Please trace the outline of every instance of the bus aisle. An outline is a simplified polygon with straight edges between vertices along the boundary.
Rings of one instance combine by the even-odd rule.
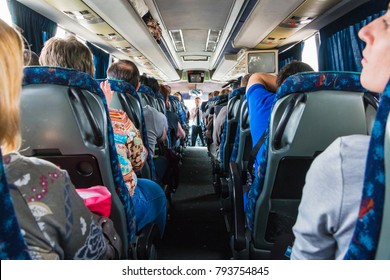
[[[175,260],[196,259],[206,259],[212,260],[230,259],[231,255],[229,247],[229,240],[222,214],[220,212],[220,204],[218,196],[215,193],[212,184],[210,161],[205,147],[187,147],[182,162],[179,187],[176,192],[172,197],[172,205],[169,211],[169,217],[166,228],[161,247],[159,249],[159,259]]]

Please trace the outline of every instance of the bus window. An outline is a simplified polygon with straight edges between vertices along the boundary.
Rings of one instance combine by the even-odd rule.
[[[55,37],[61,38],[65,38],[67,35],[67,34],[66,30],[59,26],[57,26],[57,31],[55,35]]]
[[[10,13],[8,7],[7,0],[0,0],[0,8],[1,6],[0,13],[0,18],[9,24],[13,25],[12,24],[12,21]]]
[[[318,50],[316,40],[317,33],[304,41],[304,47],[302,53],[302,61],[310,65],[314,70],[314,71],[318,71]]]

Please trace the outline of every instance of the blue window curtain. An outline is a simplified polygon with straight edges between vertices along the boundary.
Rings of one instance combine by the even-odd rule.
[[[109,65],[110,55],[104,51],[92,44],[88,42],[87,41],[87,45],[93,54],[94,58],[95,72],[94,78],[97,79],[105,79],[106,77],[106,72],[108,68]]]
[[[49,19],[34,11],[22,4],[14,0],[10,0],[8,3],[9,10],[12,18],[13,23],[21,29],[22,34],[25,38],[29,45],[31,50],[38,54],[39,54],[46,40],[56,35],[57,28],[57,24]]]
[[[292,61],[296,60],[297,61],[301,61],[302,59],[302,53],[304,45],[304,42],[301,42],[297,44],[290,48],[285,51],[280,52],[278,56],[279,66],[279,70]]]
[[[361,63],[362,55],[362,51],[366,44],[358,38],[358,33],[360,29],[375,19],[381,16],[387,10],[388,0],[372,0],[359,7],[335,22],[327,26],[320,30],[321,45],[319,51],[319,67],[320,71],[353,71],[360,72],[362,69]]]

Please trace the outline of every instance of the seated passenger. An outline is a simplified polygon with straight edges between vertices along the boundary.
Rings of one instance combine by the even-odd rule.
[[[343,259],[348,249],[355,227],[359,212],[364,179],[364,173],[370,137],[365,135],[353,135],[336,139],[327,149],[314,160],[307,174],[298,216],[296,223],[293,229],[295,240],[292,252],[291,259]],[[381,93],[385,90],[390,78],[390,5],[387,13],[372,22],[360,30],[359,36],[366,44],[363,54],[361,79],[361,84],[369,91]]]
[[[150,223],[156,223],[162,236],[164,231],[166,220],[166,202],[165,195],[160,186],[151,180],[143,179],[138,179],[133,171],[133,168],[141,168],[147,156],[147,152],[143,145],[139,132],[129,118],[123,111],[110,109],[110,114],[115,136],[115,142],[121,167],[122,174],[129,190],[134,207],[135,219],[138,229],[142,229],[146,225]],[[45,44],[41,52],[40,59],[41,65],[56,66],[66,67],[85,72],[93,77],[94,71],[94,65],[93,56],[89,48],[79,41],[74,37],[68,37],[64,39],[54,38],[49,39]],[[100,84],[106,96],[108,107],[112,98],[112,94],[108,82],[105,82]],[[138,77],[134,80],[138,83]]]
[[[154,158],[157,143],[160,142],[165,141],[166,137],[166,132],[168,128],[166,116],[147,104],[143,109],[145,123],[147,136],[149,145],[148,152],[153,156],[154,160],[158,183],[162,183],[164,177],[167,169],[166,159],[162,157]],[[132,84],[135,89],[138,90],[140,83],[140,77],[138,68],[133,62],[126,60],[120,60],[111,64],[107,71],[107,77],[112,79],[121,80]]]
[[[172,130],[174,131],[173,136],[175,136],[174,139],[169,139],[174,142],[171,143],[171,148],[176,146],[175,145],[176,140],[184,139],[186,135],[186,134],[181,125],[179,119],[178,115],[170,110],[170,106],[168,98],[172,89],[169,86],[165,85],[161,85],[160,87],[160,91],[164,97],[165,101],[166,109],[166,114],[168,122],[168,130]]]
[[[213,119],[213,120],[212,141],[216,150],[214,151],[213,151],[215,158],[219,152],[219,147],[221,143],[222,137],[223,128],[225,121],[227,117],[227,105],[226,105],[222,107],[222,108],[219,112],[216,118]]]
[[[19,33],[0,19],[0,68],[3,72],[0,76],[0,143],[4,155],[3,159],[7,180],[10,186],[10,193],[12,197],[18,221],[21,227],[24,238],[27,244],[28,251],[32,259],[98,259],[119,258],[121,244],[111,243],[105,237],[106,230],[112,227],[112,222],[107,218],[102,218],[91,213],[85,205],[83,200],[77,193],[71,182],[67,172],[44,160],[32,157],[25,157],[19,154],[18,150],[21,144],[20,125],[20,95],[23,72],[23,41]]]
[[[270,114],[275,97],[275,93],[284,80],[291,75],[301,72],[312,71],[314,70],[306,63],[296,61],[292,61],[281,69],[277,76],[263,73],[255,73],[251,75],[248,81],[246,93],[246,97],[248,106],[249,119],[253,146],[254,148],[268,126]],[[261,149],[257,154],[255,162],[255,169],[257,174],[257,168],[260,163],[262,153]]]

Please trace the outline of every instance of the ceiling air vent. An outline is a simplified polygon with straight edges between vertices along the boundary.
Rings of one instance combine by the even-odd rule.
[[[182,60],[186,62],[187,61],[207,61],[209,60],[209,56],[195,55],[189,55],[187,56],[182,56]]]
[[[209,29],[208,31],[208,35],[206,45],[206,52],[214,52],[218,43],[222,31],[220,30],[215,30]]]
[[[96,33],[96,35],[97,35],[103,39],[107,41],[113,41],[117,42],[124,41],[124,38],[119,35],[115,33],[110,33],[106,35],[100,33]]]
[[[176,51],[179,52],[184,52],[185,50],[185,46],[183,37],[182,30],[171,30],[170,29],[169,34],[174,45]]]
[[[81,11],[63,11],[66,15],[79,22],[85,22],[83,23],[93,24],[102,23],[103,21],[101,18],[96,15],[92,14],[87,10],[83,10]]]

